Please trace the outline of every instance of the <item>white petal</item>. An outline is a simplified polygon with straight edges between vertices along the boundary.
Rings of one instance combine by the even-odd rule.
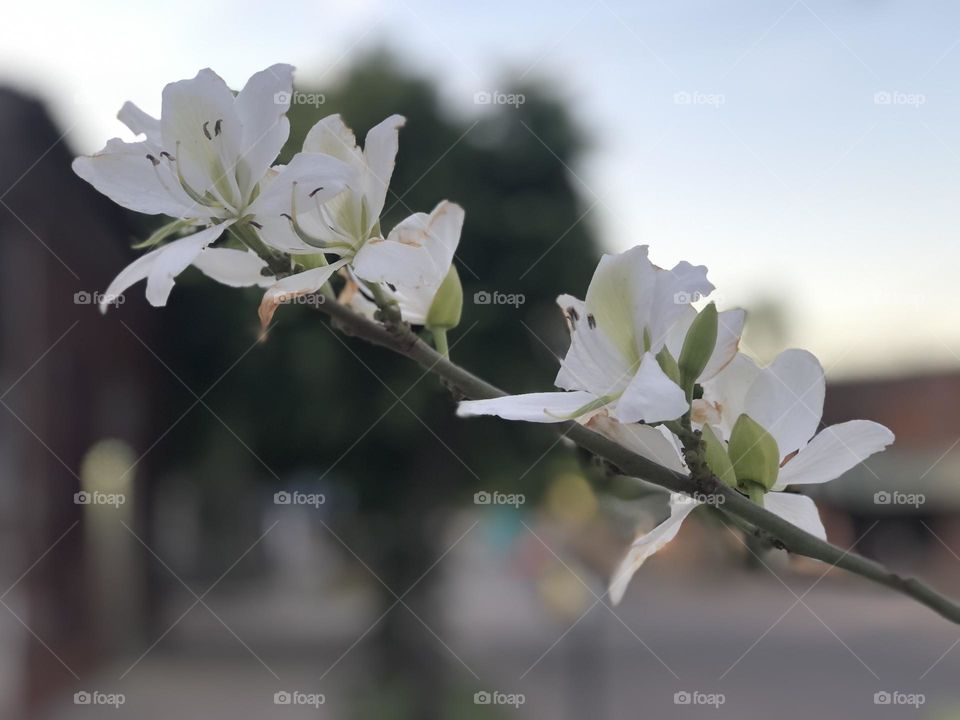
[[[370,240],[363,245],[354,258],[353,268],[357,276],[372,282],[386,282],[398,287],[411,288],[421,287],[438,288],[448,273],[459,240],[465,211],[458,205],[443,200],[430,215],[419,213],[407,218],[394,227],[385,239],[377,238]]]
[[[772,435],[776,441],[782,458],[803,447],[815,433],[822,416],[825,391],[825,381],[822,367],[816,357],[804,350],[793,349],[784,351],[768,367],[763,368],[747,393],[744,403],[744,411]]]
[[[854,420],[827,427],[820,432],[802,449],[781,468],[775,489],[781,489],[791,484],[813,484],[827,482],[839,477],[871,455],[881,451],[894,441],[894,435],[888,428],[875,422],[863,420]]]
[[[317,254],[319,248],[306,244],[294,231],[290,217],[294,176],[289,176],[286,180],[280,179],[287,166],[277,166],[270,169],[262,179],[260,185],[260,193],[257,200],[249,210],[256,215],[256,220],[260,225],[259,234],[264,243],[287,254]],[[282,185],[273,187],[279,178]],[[308,171],[304,167],[301,172],[306,175]],[[300,219],[306,216],[298,215]]]
[[[683,390],[664,373],[652,353],[646,353],[643,357],[637,372],[617,401],[613,416],[622,422],[639,422],[652,423],[676,419],[685,413],[689,407]]]
[[[329,265],[313,269],[290,276],[279,281],[272,285],[264,295],[258,310],[262,328],[266,329],[280,304],[296,297],[317,292],[329,279],[335,271],[346,264],[347,260],[340,260]]]
[[[655,279],[655,287],[652,298],[647,321],[655,353],[666,341],[670,328],[684,312],[685,307],[690,303],[708,295],[713,291],[714,287],[706,278],[707,270],[706,266],[695,266],[685,261],[681,261],[670,270],[656,268]]]
[[[676,319],[673,324],[668,330],[665,341],[665,345],[675,359],[679,358],[685,338],[693,321],[697,317],[698,312],[692,305],[684,304],[680,312],[678,312]]]
[[[399,143],[398,130],[405,125],[405,117],[398,115],[392,115],[369,130],[365,139],[364,154],[368,169],[365,180],[364,194],[366,198],[370,218],[374,220],[379,217],[383,209],[388,188],[394,168]]]
[[[362,293],[354,278],[350,276],[347,283],[341,291],[338,297],[338,302],[348,305],[351,309],[370,320],[374,320],[378,308],[376,304]],[[386,293],[390,292],[388,288],[384,287]]]
[[[263,287],[268,287],[276,281],[273,277],[264,276],[262,272],[268,266],[254,251],[225,248],[206,248],[193,260],[193,265],[210,278],[222,284],[232,287],[245,287],[257,285]]]
[[[290,214],[294,200],[293,193],[296,188],[295,200],[298,214],[308,212],[318,204],[326,201],[343,191],[356,175],[350,166],[331,156],[315,153],[297,153],[289,164],[281,168],[263,184],[260,194],[248,210],[258,217],[275,217],[284,213]]]
[[[159,249],[147,275],[146,298],[151,305],[159,307],[165,305],[175,282],[175,278],[189,266],[206,246],[214,242],[234,222],[231,220],[208,228],[195,234],[170,243]]]
[[[620,392],[625,389],[632,376],[632,367],[607,335],[595,322],[591,324],[585,302],[568,295],[560,295],[556,301],[564,312],[571,335],[570,345],[555,381],[555,386],[568,390],[585,390],[600,395]]]
[[[609,586],[610,597],[614,605],[619,604],[632,577],[645,561],[649,557],[661,549],[676,536],[684,519],[699,504],[691,498],[680,499],[671,497],[670,506],[670,516],[659,525],[649,532],[636,537],[625,556],[613,574]]]
[[[643,329],[647,326],[653,302],[656,280],[656,270],[649,260],[646,246],[638,246],[617,255],[606,254],[602,257],[591,280],[585,300],[588,316],[592,316],[593,321],[608,337],[629,365],[638,361],[642,348]]]
[[[682,452],[677,438],[661,425],[656,427],[635,423],[620,423],[604,413],[597,413],[586,422],[586,427],[599,433],[637,454],[672,470],[685,473],[686,469],[682,459]]]
[[[792,524],[821,539],[826,541],[826,533],[815,504],[811,498],[799,494],[776,492],[770,492],[764,495],[764,508],[786,520]]]
[[[744,405],[747,393],[761,372],[757,364],[747,355],[738,353],[724,369],[713,378],[703,383],[704,392],[701,403],[711,406],[701,415],[707,418],[722,431],[723,439],[728,440],[734,423],[745,410]],[[715,416],[719,412],[719,421]]]
[[[315,254],[323,251],[322,250],[307,244],[294,232],[290,219],[280,214],[270,215],[261,214],[256,216],[256,221],[261,225],[258,233],[263,242],[270,247],[274,248],[288,254]]]
[[[411,288],[399,288],[391,293],[388,286],[381,286],[397,301],[403,320],[413,325],[424,325],[436,293],[436,288],[427,287]]]
[[[718,334],[715,349],[699,378],[701,383],[713,377],[730,363],[737,353],[746,317],[745,311],[738,309],[718,312]]]
[[[327,154],[358,167],[363,163],[362,154],[358,149],[354,133],[343,121],[339,114],[334,114],[326,117],[317,122],[308,133],[303,144],[303,152]]]
[[[132,102],[126,101],[116,117],[133,132],[138,135],[144,135],[147,140],[158,147],[162,142],[160,120],[149,115]]]
[[[123,207],[146,214],[162,214],[182,219],[207,218],[211,215],[207,208],[197,205],[183,190],[171,167],[170,163],[156,156],[156,148],[147,141],[126,144],[117,138],[109,141],[104,149],[92,156],[82,156],[75,159],[72,166],[75,173],[99,191]]]
[[[210,69],[203,69],[194,78],[169,84],[163,89],[161,123],[164,148],[177,157],[182,174],[190,186],[201,196],[208,191],[213,192],[235,207],[240,201],[240,193],[236,178],[236,168],[242,149],[243,130],[235,107],[234,96],[221,78]]]
[[[235,99],[236,111],[242,126],[242,156],[238,172],[241,176],[241,189],[248,193],[260,180],[276,159],[289,135],[289,122],[286,116],[291,101],[293,66],[284,64],[276,64],[252,76]]]
[[[516,395],[484,400],[463,401],[458,404],[457,416],[464,417],[491,415],[510,420],[545,423],[563,422],[573,413],[597,399],[593,394],[585,392],[547,392]]]
[[[130,287],[140,281],[146,279],[157,257],[165,248],[159,248],[139,257],[121,271],[109,285],[104,294],[99,306],[101,313],[105,313],[110,304],[111,304]]]
[[[220,225],[216,225],[190,236],[172,242],[141,256],[121,271],[108,287],[99,306],[101,312],[106,312],[107,307],[130,287],[141,280],[148,279],[147,299],[154,305],[164,305],[173,285],[173,278],[189,265],[205,246],[214,242],[232,221]],[[167,272],[173,273],[166,279]]]

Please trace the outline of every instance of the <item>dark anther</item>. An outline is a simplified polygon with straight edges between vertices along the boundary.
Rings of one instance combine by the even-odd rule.
[[[156,157],[151,154],[147,154],[146,157],[155,167],[159,165],[159,161]]]
[[[579,320],[579,315],[575,308],[571,306],[567,308],[567,312],[570,319],[574,323]]]
[[[292,222],[294,220],[293,219],[289,214],[285,213],[281,213],[281,216],[286,218],[287,219]]]
[[[259,223],[254,221],[249,221],[249,224],[259,230],[263,230],[262,229],[263,226]]]
[[[587,319],[589,328],[591,329],[595,329],[596,327],[596,320],[593,314],[588,314]]]
[[[204,122],[202,126],[202,130],[204,134],[208,140],[213,140],[208,128],[209,122],[209,121],[205,122]]]
[[[175,161],[175,159],[169,152],[165,151],[161,151],[160,155],[166,159],[170,161]]]
[[[214,135],[219,136],[221,132],[222,120],[223,119],[217,119],[215,123],[214,130]]]
[[[309,193],[309,198],[313,198],[316,194],[324,189],[323,187],[318,187]]]

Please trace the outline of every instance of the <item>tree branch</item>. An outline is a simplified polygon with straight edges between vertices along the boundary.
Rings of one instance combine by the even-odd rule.
[[[795,554],[815,559],[846,570],[909,596],[952,622],[960,624],[960,605],[916,578],[900,576],[879,563],[819,539],[758,505],[714,477],[696,481],[689,476],[675,472],[637,454],[576,422],[552,424],[553,429],[583,448],[613,464],[626,476],[639,478],[672,491],[688,495],[703,494],[723,497],[722,511],[748,523],[758,536]],[[330,298],[319,296],[313,307],[330,317],[335,327],[347,334],[388,349],[418,363],[469,399],[485,399],[505,396],[505,392],[445,358],[424,342],[404,324],[394,323],[388,326],[371,321]]]

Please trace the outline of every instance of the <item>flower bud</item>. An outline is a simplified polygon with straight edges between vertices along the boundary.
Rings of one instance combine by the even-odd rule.
[[[451,265],[450,270],[436,292],[426,317],[425,326],[429,329],[449,330],[454,328],[460,323],[463,299],[463,292],[458,273],[455,266]]]
[[[715,304],[711,302],[701,311],[693,321],[684,340],[678,362],[681,378],[681,386],[691,395],[694,384],[706,366],[715,349],[718,331],[718,316]]]
[[[749,483],[754,483],[769,491],[777,479],[779,468],[779,450],[775,439],[755,421],[746,414],[741,414],[737,420],[731,433],[728,449],[729,456],[739,486],[744,487]]]

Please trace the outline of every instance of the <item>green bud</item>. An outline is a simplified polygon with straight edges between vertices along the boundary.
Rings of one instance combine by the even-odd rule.
[[[728,448],[728,452],[738,484],[744,489],[750,482],[761,486],[769,491],[777,479],[779,468],[779,450],[775,439],[755,421],[746,414],[741,414],[733,427]]]
[[[680,373],[679,366],[667,347],[665,345],[655,357],[660,367],[667,376],[678,385],[680,385]]]
[[[735,487],[737,483],[736,476],[725,445],[717,436],[709,425],[704,425],[702,429],[702,439],[706,449],[705,460],[710,469],[722,482],[731,487]]]
[[[678,362],[681,376],[681,386],[691,395],[694,384],[706,366],[715,349],[718,331],[718,317],[715,303],[709,303],[697,316],[693,321],[684,340]]]
[[[436,329],[447,330],[455,328],[460,323],[463,300],[463,292],[458,273],[455,266],[451,265],[449,272],[437,291],[428,312],[425,324],[428,329]]]

